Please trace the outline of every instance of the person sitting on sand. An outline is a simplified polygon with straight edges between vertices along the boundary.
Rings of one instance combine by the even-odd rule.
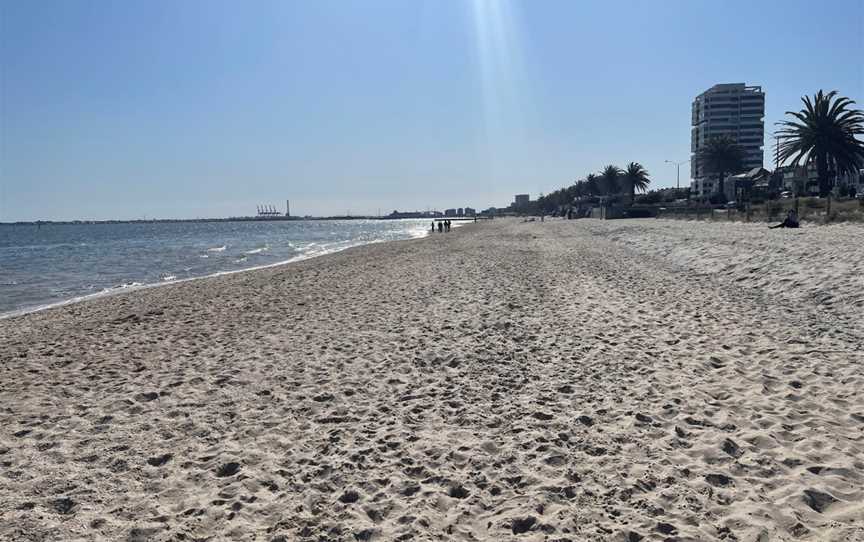
[[[798,215],[794,209],[790,209],[787,214],[787,216],[783,222],[774,226],[771,226],[770,229],[779,228],[798,228],[799,226]]]

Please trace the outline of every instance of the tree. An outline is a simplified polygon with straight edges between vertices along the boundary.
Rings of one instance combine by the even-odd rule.
[[[856,103],[847,97],[837,97],[837,90],[825,94],[820,89],[811,100],[810,96],[801,97],[805,107],[797,112],[789,111],[785,113],[792,116],[797,120],[786,120],[776,123],[783,128],[775,133],[781,140],[778,150],[779,159],[784,162],[790,159],[793,166],[814,161],[816,162],[820,196],[824,197],[831,191],[832,184],[828,171],[830,165],[834,166],[836,174],[857,173],[864,163],[864,143],[856,137],[864,134],[864,112],[850,107]]]
[[[642,192],[646,192],[647,188],[650,183],[649,174],[642,165],[636,162],[630,162],[623,174],[624,185],[629,192],[630,196],[630,204],[634,204],[636,191]]]
[[[611,196],[619,192],[619,179],[623,172],[616,165],[608,165],[601,171],[601,184],[603,194]]]
[[[740,172],[743,168],[744,152],[734,139],[726,135],[721,135],[710,138],[698,153],[698,158],[706,172],[716,174],[719,179],[719,188],[718,193],[725,194],[725,178],[728,174]]]
[[[595,173],[590,173],[586,176],[585,181],[586,193],[591,196],[595,196],[600,194],[600,179]]]
[[[586,184],[584,180],[577,180],[573,186],[574,190],[574,197],[581,197],[587,195],[586,188]]]

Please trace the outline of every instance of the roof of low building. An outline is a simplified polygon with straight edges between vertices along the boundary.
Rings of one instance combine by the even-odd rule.
[[[762,167],[756,167],[743,173],[732,176],[737,179],[752,179],[767,175],[771,175],[769,171]]]

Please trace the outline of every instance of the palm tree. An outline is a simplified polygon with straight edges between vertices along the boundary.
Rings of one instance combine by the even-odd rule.
[[[727,174],[739,172],[743,167],[743,163],[744,155],[742,150],[734,139],[726,135],[721,135],[709,139],[703,147],[698,151],[698,158],[707,172],[716,174],[719,178],[719,193],[724,194],[724,188],[725,178]]]
[[[599,195],[600,191],[599,181],[599,177],[593,173],[589,173],[585,179],[585,185],[587,194],[593,196]]]
[[[605,194],[610,196],[616,194],[619,190],[619,178],[623,173],[620,168],[614,165],[607,165],[601,173],[602,185],[603,191]]]
[[[864,134],[864,112],[850,107],[856,102],[846,97],[837,97],[837,90],[824,94],[820,89],[811,100],[810,96],[801,97],[805,107],[797,112],[789,111],[785,112],[798,120],[786,120],[778,122],[783,128],[775,133],[781,140],[778,150],[779,159],[784,162],[792,157],[791,164],[795,166],[815,160],[817,168],[820,196],[826,196],[833,187],[828,173],[829,165],[833,165],[837,174],[856,172],[864,165],[864,143],[856,137]]]
[[[577,180],[573,186],[573,191],[574,197],[581,197],[586,195],[586,189],[585,184],[586,184],[584,180]]]
[[[624,183],[629,191],[630,197],[630,204],[633,205],[635,198],[635,194],[637,190],[644,193],[650,183],[649,174],[642,165],[636,162],[630,162],[623,174]]]

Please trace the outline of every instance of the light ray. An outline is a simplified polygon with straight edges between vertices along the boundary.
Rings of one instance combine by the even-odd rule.
[[[474,30],[482,106],[483,144],[488,150],[491,173],[495,176],[505,170],[515,173],[502,162],[504,158],[501,153],[514,145],[528,144],[528,129],[533,113],[533,106],[528,90],[528,76],[525,63],[525,45],[522,36],[519,14],[515,3],[510,0],[471,0],[471,7]]]

